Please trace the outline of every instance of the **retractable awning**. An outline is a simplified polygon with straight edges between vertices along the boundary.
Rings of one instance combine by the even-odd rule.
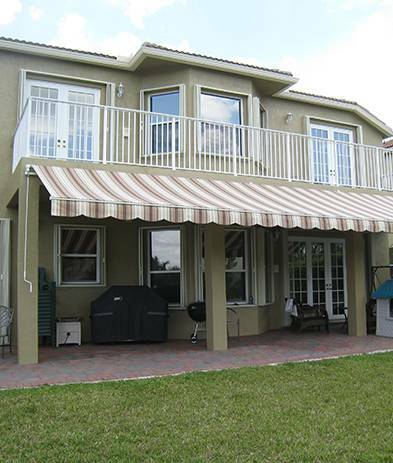
[[[244,226],[260,225],[267,227],[279,226],[286,228],[298,227],[304,229],[371,231],[393,232],[393,195],[381,194],[377,192],[357,192],[338,189],[266,184],[238,181],[227,181],[202,178],[158,175],[89,169],[37,165],[33,168],[50,194],[52,215],[72,217],[84,215],[93,218],[112,217],[123,220],[140,219],[151,222],[164,220],[173,223],[180,223],[188,221],[199,224],[214,223],[225,225],[237,224]]]

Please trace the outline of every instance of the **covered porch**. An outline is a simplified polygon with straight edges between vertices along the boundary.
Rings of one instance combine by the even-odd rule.
[[[37,323],[38,267],[48,268],[50,280],[58,282],[58,316],[83,315],[82,341],[90,342],[89,321],[90,303],[109,286],[148,284],[152,282],[152,269],[143,264],[156,256],[145,256],[150,243],[144,233],[160,227],[185,230],[182,236],[181,269],[172,268],[185,288],[179,288],[179,303],[170,308],[169,343],[155,346],[164,353],[174,340],[184,346],[188,346],[193,324],[184,310],[188,303],[202,299],[206,300],[206,341],[198,345],[197,352],[203,347],[213,351],[225,351],[228,347],[227,307],[234,307],[239,314],[241,337],[256,336],[288,326],[290,320],[284,311],[284,298],[304,292],[296,274],[290,275],[288,242],[302,242],[322,244],[328,257],[332,258],[331,243],[342,243],[336,261],[337,279],[333,282],[332,261],[325,268],[325,287],[321,291],[306,290],[308,302],[328,305],[333,317],[339,324],[341,306],[348,306],[349,335],[362,337],[366,335],[367,265],[386,264],[388,256],[387,232],[392,231],[393,209],[388,195],[336,191],[332,189],[290,187],[281,185],[227,181],[135,173],[117,169],[68,168],[37,164],[33,170],[20,170],[18,217],[17,345],[19,364],[35,363],[46,356],[39,356]],[[63,285],[57,274],[62,253],[56,245],[62,225],[67,229],[80,228],[96,229],[104,227],[107,240],[105,255],[98,260],[106,279],[97,280],[95,285]],[[229,258],[226,244],[228,229],[234,235],[244,234],[241,245],[231,249]],[[228,305],[228,284],[232,281],[245,283],[232,298]],[[314,285],[312,262],[307,256],[307,285]],[[228,260],[234,260],[236,275],[229,277]],[[229,338],[229,347],[236,346],[236,339]],[[135,352],[146,347],[131,347]],[[187,344],[181,344],[181,339],[187,339]]]
[[[0,363],[0,388],[32,387],[50,384],[56,384],[118,380],[129,380],[148,377],[174,375],[184,373],[276,364],[290,362],[307,361],[393,350],[393,339],[373,336],[346,336],[338,325],[330,334],[314,331],[299,333],[285,329],[272,331],[256,336],[246,336],[239,338],[230,338],[228,351],[207,351],[205,341],[192,346],[189,341],[173,340],[163,344],[133,344],[99,345],[87,344],[80,346],[66,346],[60,349],[49,347],[40,347],[39,365],[17,365],[17,355],[7,355],[5,360]]]

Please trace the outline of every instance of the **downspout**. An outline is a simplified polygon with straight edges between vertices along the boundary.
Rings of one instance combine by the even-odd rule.
[[[31,281],[27,279],[27,260],[28,228],[28,223],[29,201],[29,196],[30,174],[29,172],[30,166],[27,164],[25,174],[25,186],[26,190],[25,197],[25,212],[24,235],[24,256],[23,273],[23,277],[24,281],[29,287],[29,292],[32,293],[33,289],[33,285]]]

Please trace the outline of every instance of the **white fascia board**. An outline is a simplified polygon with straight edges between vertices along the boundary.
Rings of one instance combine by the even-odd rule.
[[[347,111],[353,112],[379,130],[385,135],[389,136],[393,135],[393,129],[386,124],[360,105],[347,102],[336,101],[309,95],[296,94],[285,91],[278,93],[273,96],[280,98],[303,102],[316,105],[324,106]]]

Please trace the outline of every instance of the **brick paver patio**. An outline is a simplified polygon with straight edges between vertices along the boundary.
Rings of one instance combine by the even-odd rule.
[[[114,380],[175,374],[185,372],[211,370],[315,359],[388,350],[393,350],[393,338],[385,338],[373,336],[361,337],[351,337],[338,332],[327,334],[323,332],[304,332],[300,334],[284,330],[270,332],[257,336],[230,339],[230,349],[223,352],[208,352],[203,341],[194,346],[188,341],[171,341],[161,344],[134,344],[102,345],[64,346],[57,349],[49,347],[40,348],[40,363],[36,365],[17,365],[16,355],[7,354],[5,359],[0,359],[0,388],[11,388],[79,382],[93,382],[103,380]]]

